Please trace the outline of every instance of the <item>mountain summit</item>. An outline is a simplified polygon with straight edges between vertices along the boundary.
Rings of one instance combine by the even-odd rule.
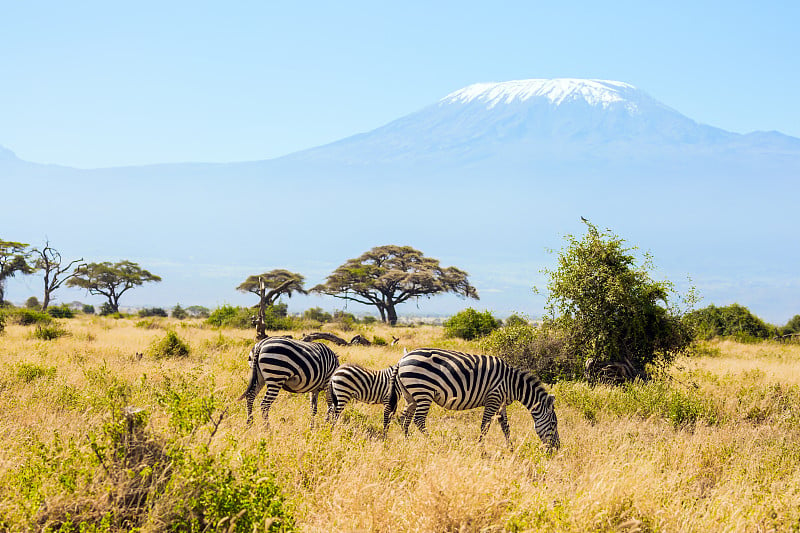
[[[336,160],[355,164],[394,161],[429,161],[444,158],[450,165],[455,160],[505,156],[514,151],[513,157],[558,152],[571,154],[601,151],[610,147],[616,154],[621,149],[639,154],[644,146],[648,149],[716,149],[741,139],[741,135],[698,123],[627,83],[607,80],[562,78],[520,80],[497,83],[477,83],[452,92],[433,104],[369,132],[298,154],[301,158]]]
[[[589,104],[606,108],[613,104],[622,102],[633,111],[636,107],[636,101],[642,93],[633,86],[624,82],[604,80],[562,78],[558,79],[537,79],[519,80],[497,83],[477,83],[451,93],[439,101],[443,104],[454,103],[469,103],[475,101],[486,102],[488,110],[500,104],[508,104],[517,101],[523,102],[533,98],[545,98],[555,105],[573,101],[583,101]]]

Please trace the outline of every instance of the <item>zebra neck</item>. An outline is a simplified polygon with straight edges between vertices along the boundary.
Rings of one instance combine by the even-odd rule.
[[[510,387],[511,392],[514,397],[513,399],[520,402],[530,411],[534,409],[541,401],[546,392],[538,378],[527,372],[516,369],[512,371],[512,387]]]

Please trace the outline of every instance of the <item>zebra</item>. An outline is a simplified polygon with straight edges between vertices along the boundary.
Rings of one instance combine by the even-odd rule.
[[[400,359],[397,379],[399,388],[408,403],[400,417],[400,422],[407,437],[411,418],[422,433],[426,434],[425,422],[431,403],[435,402],[446,409],[463,410],[484,406],[479,442],[488,431],[492,418],[497,414],[508,446],[511,447],[510,432],[505,406],[519,400],[531,413],[538,436],[551,449],[558,448],[560,444],[554,407],[554,397],[546,392],[540,380],[530,372],[510,366],[500,358],[486,355],[475,355],[442,349],[424,348],[410,351]]]
[[[247,423],[252,425],[253,419],[252,410],[257,393],[266,385],[266,393],[261,403],[263,419],[268,423],[268,412],[278,393],[282,389],[296,393],[310,392],[312,418],[317,414],[317,401],[319,392],[326,390],[332,373],[339,365],[338,356],[324,344],[312,342],[305,342],[283,337],[272,337],[257,342],[251,350],[249,356],[249,364],[252,370],[248,387],[238,400],[246,399],[247,407]]]
[[[397,408],[398,396],[396,381],[398,364],[379,370],[371,370],[355,364],[346,364],[337,368],[331,377],[328,392],[328,410],[327,417],[333,425],[338,419],[348,402],[353,399],[372,404],[383,404],[384,408],[383,425],[383,438],[386,438],[389,423]]]

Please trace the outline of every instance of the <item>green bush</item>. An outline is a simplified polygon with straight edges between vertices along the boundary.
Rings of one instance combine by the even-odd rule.
[[[145,308],[139,310],[138,315],[140,317],[167,317],[168,315],[166,311],[162,308]]]
[[[51,322],[52,320],[51,316],[36,310],[18,308],[6,313],[11,321],[20,325],[47,324]]]
[[[525,318],[517,314],[512,314],[503,321],[503,327],[508,327],[512,326],[525,325],[529,324],[529,321]]]
[[[11,373],[14,376],[20,381],[25,383],[29,383],[40,378],[49,379],[55,377],[57,368],[22,362],[12,366]]]
[[[563,334],[546,323],[541,328],[525,322],[503,327],[494,331],[482,340],[481,348],[488,353],[500,357],[513,366],[529,370],[548,383],[563,379],[576,379],[583,375],[582,363],[569,349],[569,343]]]
[[[183,309],[180,305],[181,304],[177,304],[172,310],[172,317],[181,320],[188,318],[188,314],[186,310]]]
[[[787,323],[781,330],[781,334],[784,335],[795,333],[800,333],[800,315],[796,315],[791,319]]]
[[[499,327],[499,323],[488,310],[481,313],[472,308],[468,308],[454,315],[444,322],[444,327],[446,335],[450,337],[456,337],[467,340],[472,340],[487,335]]]
[[[319,307],[314,307],[306,310],[303,315],[303,318],[314,321],[322,323],[330,322],[332,319],[332,315],[324,311]]]
[[[82,307],[82,312],[85,314],[95,314],[95,309],[93,305],[88,304],[84,304]]]
[[[224,305],[212,312],[205,321],[212,326],[245,329],[255,328],[256,321],[257,310],[251,308],[235,307],[228,305]],[[281,307],[276,308],[268,305],[265,309],[265,325],[266,329],[271,331],[278,330],[287,330],[294,329],[295,322],[291,317],[281,316]]]
[[[16,496],[4,510],[14,507],[14,513],[3,515],[2,530],[77,532],[142,531],[225,531],[241,533],[255,531],[294,531],[296,526],[276,478],[269,468],[270,460],[264,441],[256,451],[211,452],[206,444],[193,445],[180,434],[176,437],[151,432],[147,410],[114,406],[109,420],[99,428],[89,428],[86,436],[64,439],[56,432],[52,443],[45,443],[32,436],[20,455],[14,474],[4,479],[7,489]],[[205,427],[214,425],[209,418]]]
[[[74,318],[74,312],[67,304],[63,304],[59,306],[54,306],[48,307],[47,312],[49,315],[55,318]]]
[[[581,364],[592,360],[596,369],[611,364],[625,366],[632,374],[646,377],[651,369],[664,369],[681,353],[688,348],[692,340],[691,333],[682,320],[681,312],[669,304],[670,299],[682,300],[690,306],[694,300],[693,291],[684,297],[676,294],[671,283],[667,281],[655,281],[649,276],[653,268],[651,256],[644,254],[642,263],[638,265],[631,248],[625,248],[624,240],[607,230],[601,233],[593,224],[586,223],[589,232],[581,239],[568,235],[566,248],[559,253],[557,269],[544,269],[544,273],[549,275],[547,309],[549,319],[557,329],[565,333],[570,352],[576,355]]]
[[[41,310],[41,305],[37,297],[35,296],[30,296],[26,301],[25,306],[27,309],[40,310]]]
[[[164,358],[176,358],[188,356],[190,351],[188,345],[178,337],[174,331],[168,331],[164,337],[153,342],[148,349],[148,354],[157,359]]]
[[[245,329],[253,327],[253,318],[255,314],[254,310],[248,308],[236,307],[228,305],[224,305],[211,312],[205,323],[218,327],[227,327]]]
[[[374,336],[373,339],[372,344],[378,346],[384,346],[388,345],[387,341],[383,338],[379,336]]]
[[[57,324],[37,324],[36,329],[30,334],[31,338],[43,340],[53,340],[69,334],[68,331]]]
[[[771,337],[776,331],[756,316],[751,313],[747,308],[738,304],[732,304],[724,307],[717,307],[713,305],[689,313],[684,317],[684,321],[692,330],[696,338],[703,340],[709,340],[715,337],[731,337],[744,342],[753,339],[765,339]]]
[[[118,311],[116,311],[110,303],[106,302],[101,305],[99,316],[108,316],[119,315]]]

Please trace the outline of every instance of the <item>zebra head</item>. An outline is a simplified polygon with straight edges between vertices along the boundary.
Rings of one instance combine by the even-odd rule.
[[[557,417],[554,408],[554,401],[555,399],[553,395],[547,394],[541,401],[537,403],[531,411],[535,426],[535,430],[542,441],[551,450],[560,448],[560,441],[557,426]]]

